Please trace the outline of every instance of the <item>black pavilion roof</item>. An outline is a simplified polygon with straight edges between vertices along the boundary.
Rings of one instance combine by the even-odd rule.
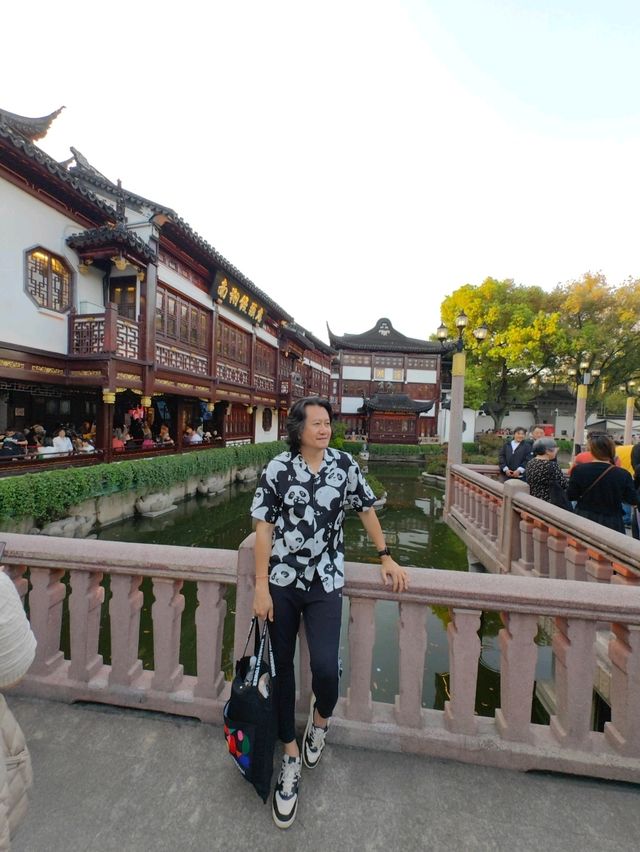
[[[104,226],[83,231],[69,236],[66,241],[69,246],[75,250],[82,251],[101,248],[114,245],[133,252],[145,261],[152,262],[155,258],[155,253],[146,242],[135,233],[119,225],[115,227]]]
[[[364,399],[363,404],[359,410],[361,412],[374,411],[378,411],[400,413],[425,413],[431,410],[435,401],[419,401],[411,399],[407,394],[378,393],[367,399]]]
[[[399,352],[408,352],[426,354],[443,354],[443,348],[439,342],[434,342],[407,337],[393,328],[391,321],[387,318],[380,318],[374,327],[360,334],[346,334],[341,336],[335,335],[327,325],[330,343],[333,348],[338,350],[342,349]]]
[[[40,139],[44,138],[52,123],[65,107],[63,106],[46,116],[34,118],[22,116],[13,113],[6,110],[0,109],[0,122],[8,126],[16,133],[30,142],[34,142]]]

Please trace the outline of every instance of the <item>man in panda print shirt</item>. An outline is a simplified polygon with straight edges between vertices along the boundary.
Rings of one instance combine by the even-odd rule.
[[[338,660],[344,575],[344,547],[343,524],[347,507],[354,508],[380,556],[382,581],[401,593],[407,586],[407,574],[390,556],[373,504],[376,498],[350,454],[329,448],[332,411],[329,402],[315,396],[298,400],[292,407],[287,423],[289,451],[276,456],[264,469],[250,511],[256,522],[256,588],[253,611],[261,618],[268,618],[277,674],[279,736],[284,744],[284,758],[273,797],[272,814],[277,827],[288,828],[295,820],[302,760],[309,769],[319,765],[329,721],[338,698],[339,664]],[[304,619],[310,655],[313,697],[302,745],[302,759],[295,735],[295,684],[293,662],[301,615]]]

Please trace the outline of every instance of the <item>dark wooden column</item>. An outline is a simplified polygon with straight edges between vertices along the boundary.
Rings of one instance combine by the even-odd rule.
[[[112,461],[112,444],[113,432],[114,410],[114,404],[104,402],[101,395],[97,404],[96,421],[96,448],[102,450],[104,454],[103,458],[107,462]]]

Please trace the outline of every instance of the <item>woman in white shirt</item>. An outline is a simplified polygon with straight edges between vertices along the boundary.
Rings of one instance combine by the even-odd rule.
[[[71,454],[73,451],[73,445],[69,437],[67,437],[64,429],[60,429],[53,438],[53,446],[58,456]]]

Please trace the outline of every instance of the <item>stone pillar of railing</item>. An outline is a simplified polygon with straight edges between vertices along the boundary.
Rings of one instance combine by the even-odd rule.
[[[500,679],[501,706],[495,713],[496,725],[502,737],[510,741],[531,742],[533,738],[531,726],[531,705],[534,688],[537,657],[537,648],[534,641],[538,627],[538,619],[536,615],[516,613],[503,613],[502,617],[504,625],[499,634],[501,652]]]
[[[32,588],[29,596],[30,622],[37,641],[36,655],[30,670],[32,674],[49,674],[64,663],[64,656],[60,648],[63,602],[66,595],[65,585],[61,581],[65,572],[60,569],[32,568],[30,574]]]
[[[568,537],[565,552],[566,579],[573,580],[586,580],[586,575],[585,566],[587,559],[587,549],[576,539],[572,537]]]
[[[477,727],[475,715],[475,700],[477,684],[478,665],[481,647],[478,631],[480,626],[481,611],[452,608],[452,619],[447,628],[449,644],[450,687],[451,699],[445,702],[444,717],[445,726],[452,732],[466,734],[475,734]]]
[[[499,524],[501,512],[501,501],[500,501],[490,495],[487,502],[488,520],[488,537],[492,543],[496,543],[498,539],[499,529]]]
[[[563,532],[555,528],[550,528],[548,532],[547,544],[549,577],[553,579],[566,579],[566,555],[567,537]]]
[[[201,580],[197,584],[198,605],[195,616],[196,632],[197,680],[194,690],[195,697],[216,698],[224,688],[224,673],[221,668],[224,621],[227,607],[225,599],[225,586],[221,583]]]
[[[109,676],[109,686],[130,686],[142,674],[142,662],[139,658],[140,613],[144,602],[144,596],[140,588],[142,576],[112,574],[111,579],[111,598],[109,608],[111,635],[111,670]]]
[[[15,565],[11,566],[4,566],[4,572],[8,574],[17,590],[24,605],[24,603],[29,587],[29,581],[24,576],[27,569],[27,565]]]
[[[395,701],[395,716],[398,724],[413,727],[420,727],[422,723],[422,695],[425,659],[427,644],[427,630],[426,625],[427,609],[423,603],[401,602],[399,616],[399,692]]]
[[[533,545],[533,566],[532,573],[538,577],[549,577],[548,531],[548,527],[544,524],[540,522],[536,522],[532,533]]]
[[[350,596],[349,636],[350,684],[347,694],[346,709],[347,718],[363,721],[371,721],[373,714],[371,691],[371,672],[373,649],[375,638],[375,599],[354,597]]]
[[[585,565],[585,580],[593,582],[610,583],[613,575],[613,567],[612,560],[603,554],[591,549],[587,549],[587,559]]]
[[[71,661],[69,671],[69,677],[82,682],[88,682],[102,666],[103,658],[98,652],[101,612],[101,608],[104,601],[104,589],[101,585],[103,573],[75,570],[70,574],[71,592],[69,600],[70,630],[70,649]]]
[[[519,494],[528,493],[529,489],[528,484],[515,480],[511,480],[504,483],[504,496],[502,510],[502,526],[500,542],[500,547],[502,567],[502,573],[511,573],[512,565],[520,556],[520,513],[513,507],[513,500]]]
[[[247,634],[253,614],[253,601],[255,589],[255,566],[254,559],[255,533],[252,533],[242,542],[238,551],[234,640],[234,660],[239,659],[245,646]]]
[[[518,571],[523,574],[531,574],[535,566],[534,555],[534,540],[533,536],[535,527],[534,519],[530,515],[522,514],[519,526],[520,536],[520,557],[512,564],[512,568],[517,567]]]
[[[574,618],[558,618],[554,621],[557,627],[552,643],[555,662],[555,682],[557,702],[557,714],[551,717],[550,728],[556,739],[566,747],[589,748],[589,739],[594,677],[595,673],[595,644],[596,626],[595,622]]]
[[[153,592],[155,600],[152,606],[154,658],[154,673],[151,684],[153,689],[166,692],[173,692],[178,688],[183,676],[183,666],[179,663],[181,624],[181,617],[186,602],[181,592],[183,581],[164,578],[153,578]]]
[[[609,655],[611,662],[611,722],[605,724],[605,738],[618,751],[628,756],[640,754],[640,686],[640,626],[615,623],[612,626],[612,637],[609,643]]]

